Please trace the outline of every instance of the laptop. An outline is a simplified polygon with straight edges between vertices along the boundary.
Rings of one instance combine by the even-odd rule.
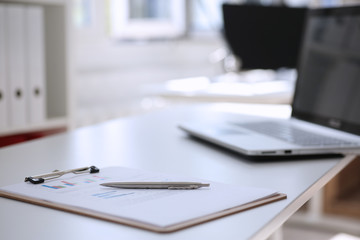
[[[273,118],[249,117],[242,116],[239,120],[223,123],[212,124],[205,121],[182,123],[179,127],[190,135],[236,151],[249,157],[288,156],[318,155],[360,153],[360,6],[314,9],[308,10],[301,50],[298,63],[298,78],[296,82],[295,92],[293,101],[291,118],[282,120]]]

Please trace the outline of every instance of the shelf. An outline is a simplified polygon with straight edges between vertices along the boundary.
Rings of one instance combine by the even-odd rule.
[[[0,129],[0,137],[9,137],[13,135],[29,134],[30,133],[48,131],[59,129],[67,129],[71,128],[72,110],[72,96],[71,85],[72,69],[71,44],[73,41],[71,32],[71,7],[72,1],[64,0],[6,0],[4,1],[0,0],[0,4],[7,4],[29,6],[40,6],[43,11],[44,37],[44,51],[45,73],[45,119],[35,124],[29,122],[15,126],[9,122],[7,127]]]
[[[360,160],[360,156],[354,160],[345,168],[331,181],[325,186],[324,193],[324,212],[328,214],[351,217],[360,220]]]
[[[42,128],[40,129],[33,129],[34,131],[26,132],[22,132],[19,134],[12,134],[8,136],[1,136],[0,139],[0,148],[15,144],[24,142],[47,136],[48,136],[66,131],[66,128],[62,127],[56,127],[55,129],[53,125],[51,128],[47,129]],[[29,131],[29,129],[26,129],[26,131]]]
[[[1,130],[0,132],[0,137],[14,135],[32,133],[30,132],[47,131],[52,129],[67,128],[68,128],[69,122],[68,124],[68,119],[65,117],[60,117],[56,118],[50,119],[43,123],[39,124],[33,124],[22,127],[10,128],[5,129],[7,130]]]
[[[359,235],[359,228],[360,220],[340,216],[332,215],[321,215],[314,218],[311,214],[302,212],[298,212],[291,216],[290,219],[285,224],[294,225],[307,227],[314,228],[328,230],[339,232],[345,232],[349,234],[355,235]]]
[[[4,0],[6,1],[0,1],[3,2],[14,3],[27,4],[31,4],[48,5],[57,5],[62,6],[67,1],[65,0],[10,0],[12,1],[8,0],[9,1]]]
[[[325,186],[322,191],[319,192],[292,216],[287,222],[287,224],[291,224],[302,225],[308,227],[319,228],[339,232],[344,232],[355,235],[359,235],[360,217],[360,157],[357,157],[327,184]]]

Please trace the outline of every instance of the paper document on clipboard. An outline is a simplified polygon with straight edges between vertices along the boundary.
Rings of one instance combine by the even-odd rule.
[[[287,196],[270,189],[266,189],[234,186],[210,181],[210,187],[193,190],[137,189],[124,189],[104,187],[99,184],[106,182],[119,181],[139,181],[143,182],[150,181],[200,181],[197,179],[143,171],[141,170],[118,167],[103,168],[97,174],[65,175],[54,180],[46,181],[41,184],[21,183],[0,188],[0,196],[84,215],[158,232],[171,232],[230,214],[282,199]]]

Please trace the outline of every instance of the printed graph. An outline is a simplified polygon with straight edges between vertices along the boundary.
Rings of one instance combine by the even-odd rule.
[[[78,184],[76,183],[74,183],[66,181],[61,181],[61,185],[49,186],[51,185],[43,185],[41,186],[53,189],[60,189],[65,188],[70,186],[71,187],[75,186],[76,185]]]
[[[127,193],[123,193],[119,194],[118,191],[109,191],[100,193],[92,194],[93,197],[95,197],[103,199],[109,199],[123,197],[125,196],[134,194],[134,192]]]
[[[92,183],[97,181],[94,179],[92,179],[88,178],[90,179],[86,179],[85,178],[84,183]]]
[[[61,189],[66,187],[61,185],[55,186],[45,185],[41,185],[44,187],[54,189]]]
[[[98,181],[100,181],[108,179],[107,177],[103,177],[95,175],[91,175],[93,176],[89,176],[89,178],[86,178],[84,181],[84,183],[92,183]]]
[[[65,181],[60,181],[66,186],[74,186],[78,184],[74,183],[73,183]]]
[[[53,189],[63,189],[68,187],[72,187],[85,183],[87,184],[92,183],[99,181],[102,181],[108,179],[108,177],[103,177],[96,175],[93,175],[89,176],[84,179],[77,181],[79,182],[73,181],[67,181],[63,180],[59,182],[61,183],[57,183],[54,185],[46,184],[40,185],[43,187]]]

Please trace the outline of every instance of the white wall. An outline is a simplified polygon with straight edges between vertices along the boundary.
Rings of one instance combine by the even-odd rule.
[[[203,37],[143,43],[126,42],[110,43],[112,42],[93,44],[78,44],[76,52],[76,79],[77,111],[78,125],[82,125],[100,121],[107,119],[141,112],[142,102],[144,95],[142,91],[142,86],[146,84],[157,83],[172,79],[197,76],[213,76],[222,73],[220,64],[211,63],[209,59],[209,55],[224,45],[220,37],[211,36],[209,37]]]

